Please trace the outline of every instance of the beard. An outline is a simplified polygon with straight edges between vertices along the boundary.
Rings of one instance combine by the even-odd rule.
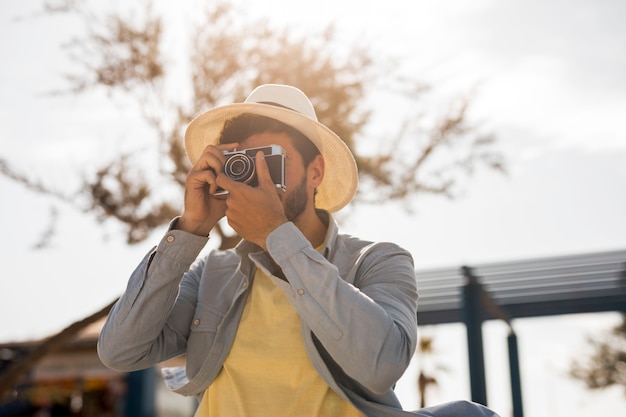
[[[293,221],[301,215],[305,211],[308,201],[307,189],[306,182],[307,178],[305,174],[302,179],[300,183],[295,187],[293,191],[286,196],[284,207],[286,217],[289,221]]]

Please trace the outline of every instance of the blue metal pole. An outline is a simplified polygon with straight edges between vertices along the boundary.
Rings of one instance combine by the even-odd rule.
[[[127,375],[127,383],[128,387],[127,391],[125,407],[125,417],[156,417],[156,403],[155,399],[156,383],[155,368],[148,368],[148,369],[132,372]]]
[[[517,339],[516,335],[511,329],[511,331],[507,339],[508,343],[511,386],[512,395],[513,413],[513,417],[523,417],[522,391],[521,386],[521,379],[519,363],[519,357]]]
[[[487,405],[487,396],[485,370],[482,329],[483,316],[481,304],[482,288],[476,277],[472,273],[471,269],[464,266],[462,270],[467,282],[463,289],[463,295],[464,303],[463,307],[464,315],[464,319],[467,331],[467,337],[469,362],[471,393],[471,400],[480,404]]]

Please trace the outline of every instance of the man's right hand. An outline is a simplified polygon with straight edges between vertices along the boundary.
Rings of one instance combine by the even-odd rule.
[[[177,223],[175,228],[202,236],[208,236],[210,231],[225,214],[226,205],[224,200],[213,197],[218,187],[215,182],[217,175],[223,172],[223,168],[226,158],[222,151],[232,151],[237,148],[238,143],[224,145],[208,145],[187,175],[185,187],[184,208],[183,213]]]

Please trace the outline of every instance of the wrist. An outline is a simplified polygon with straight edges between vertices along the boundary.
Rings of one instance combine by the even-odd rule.
[[[206,223],[207,222],[196,222],[187,218],[183,215],[184,216],[179,217],[173,228],[177,230],[181,230],[198,236],[208,237],[210,233],[214,226]]]

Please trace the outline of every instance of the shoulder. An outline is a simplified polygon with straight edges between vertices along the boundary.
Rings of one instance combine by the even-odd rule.
[[[407,250],[395,243],[386,241],[376,242],[362,239],[351,235],[339,234],[337,237],[335,244],[337,251],[346,254],[351,254],[358,257],[366,256],[369,257],[376,257],[384,255],[391,255],[406,256],[412,261],[412,256]]]
[[[376,242],[365,240],[349,235],[338,235],[335,244],[335,248],[330,261],[337,266],[341,275],[350,282],[359,281],[366,276],[378,276],[392,274],[394,275],[398,273],[414,280],[414,265],[412,256],[407,250],[392,242]]]

